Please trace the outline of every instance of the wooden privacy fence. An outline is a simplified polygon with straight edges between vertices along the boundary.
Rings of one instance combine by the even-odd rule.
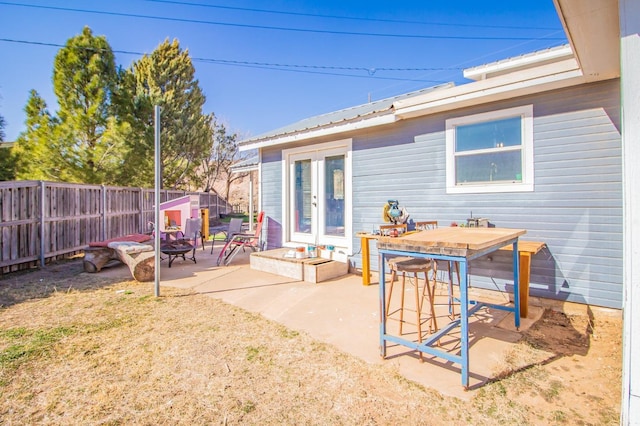
[[[133,233],[142,233],[150,231],[149,222],[153,222],[155,213],[154,204],[155,197],[153,189],[58,183],[42,181],[12,181],[0,183],[0,274],[28,268],[37,264],[44,266],[47,261],[71,255],[80,251],[90,243]],[[160,197],[162,202],[187,195],[199,195],[201,209],[208,209],[212,218],[231,211],[231,207],[226,201],[215,194],[167,190],[162,190]]]

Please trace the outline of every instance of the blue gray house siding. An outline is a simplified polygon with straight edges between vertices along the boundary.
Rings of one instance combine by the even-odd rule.
[[[269,150],[262,150],[261,157],[261,176],[260,180],[261,202],[261,206],[266,215],[266,248],[270,249],[282,247],[282,222],[283,224],[282,211],[282,162],[280,149],[273,149]]]
[[[452,221],[465,222],[471,213],[476,217],[485,217],[498,227],[523,228],[528,232],[522,239],[546,242],[547,247],[532,259],[530,295],[534,296],[618,308],[622,307],[622,195],[619,79],[602,82],[406,120],[372,130],[312,141],[317,143],[349,137],[353,138],[353,230],[371,231],[382,222],[381,209],[388,198],[398,199],[414,220],[438,220],[440,226],[449,226]],[[531,104],[534,112],[534,149],[535,187],[533,193],[447,194],[445,179],[445,119]],[[471,266],[471,284],[482,288],[508,290],[513,286],[510,268],[510,253],[506,252],[474,261]],[[281,223],[281,149],[263,150],[263,204],[268,213]],[[354,236],[354,253],[352,260],[357,267],[361,267],[360,240]],[[372,244],[372,268],[377,270],[377,252]]]

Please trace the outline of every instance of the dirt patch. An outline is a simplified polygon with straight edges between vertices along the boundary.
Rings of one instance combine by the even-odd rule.
[[[81,258],[77,257],[47,265],[45,269],[36,268],[0,276],[0,308],[5,308],[29,300],[46,297],[56,293],[74,291],[93,290],[113,283],[113,279],[107,278],[102,275],[84,273]]]
[[[525,334],[520,344],[506,358],[498,379],[482,387],[469,402],[447,397],[405,379],[390,365],[371,365],[301,333],[209,297],[177,289],[164,289],[162,298],[153,297],[153,284],[121,281],[83,272],[81,262],[72,261],[27,273],[0,278],[0,418],[8,424],[430,424],[525,424],[618,425],[621,387],[621,321],[617,319],[564,314],[548,310]]]

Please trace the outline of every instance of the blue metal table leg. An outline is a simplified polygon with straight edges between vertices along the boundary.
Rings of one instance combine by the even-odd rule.
[[[464,257],[460,262],[461,275],[460,288],[460,309],[461,341],[461,375],[462,385],[466,390],[469,386],[469,355],[468,320],[469,313],[468,310],[468,292],[467,269],[467,261]]]

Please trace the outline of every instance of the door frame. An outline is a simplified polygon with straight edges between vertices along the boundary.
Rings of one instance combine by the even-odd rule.
[[[352,253],[353,240],[352,235],[352,208],[353,204],[352,195],[352,138],[299,147],[282,150],[282,236],[283,246],[288,247],[298,246],[304,244],[316,244],[309,240],[303,241],[293,239],[291,210],[293,197],[291,193],[291,177],[290,170],[292,165],[291,158],[297,158],[306,153],[313,156],[328,152],[332,155],[345,154],[345,174],[344,178],[345,192],[345,206],[344,217],[345,233],[344,237],[332,237],[335,246],[344,249],[348,254]],[[312,168],[312,179],[315,183],[319,202],[322,195],[323,188],[318,188],[320,176],[324,174],[324,170],[317,166],[317,159],[313,159]],[[319,220],[319,215],[316,215],[315,226],[316,230],[314,235],[318,238],[320,226],[324,221]]]

